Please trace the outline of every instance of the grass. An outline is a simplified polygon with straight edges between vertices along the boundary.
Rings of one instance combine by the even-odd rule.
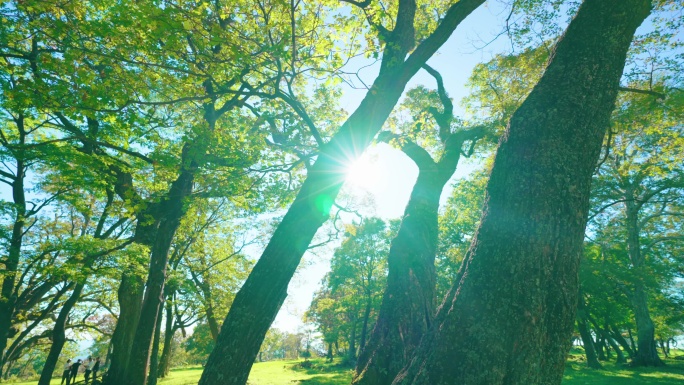
[[[567,364],[562,385],[679,385],[684,384],[684,360],[667,360],[667,366],[662,368],[642,368],[634,369],[609,363],[604,363],[605,370],[596,371],[587,368],[581,354],[572,354]],[[255,364],[249,377],[248,385],[349,385],[352,373],[351,368],[340,366],[337,361],[331,364],[318,359],[313,359],[311,368],[305,369],[299,366],[300,361],[274,361]],[[200,377],[202,371],[201,367],[173,369],[168,378],[159,381],[159,385],[196,385]],[[36,385],[37,381],[11,383],[15,385]],[[58,385],[60,380],[54,379],[50,385]]]

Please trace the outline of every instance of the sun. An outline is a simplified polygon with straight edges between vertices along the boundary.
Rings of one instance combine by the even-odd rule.
[[[376,190],[385,184],[386,172],[379,163],[377,157],[365,153],[347,168],[346,177],[346,182],[351,186],[357,189],[365,190],[370,192]]]

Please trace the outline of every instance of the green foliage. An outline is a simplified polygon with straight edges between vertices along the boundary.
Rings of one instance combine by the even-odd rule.
[[[345,342],[349,348],[361,348],[357,345],[364,319],[371,328],[377,316],[387,274],[387,257],[391,235],[383,221],[377,218],[364,219],[359,225],[348,225],[344,239],[340,247],[336,249],[331,262],[331,270],[324,278],[321,289],[315,294],[306,316],[307,320],[314,322],[323,336],[323,341],[327,344]]]
[[[465,179],[460,179],[454,183],[452,194],[448,199],[444,210],[439,217],[439,236],[438,251],[436,260],[437,284],[437,298],[441,299],[449,288],[453,285],[461,264],[470,246],[471,241],[479,225],[484,201],[485,189],[489,174],[488,168],[475,172]]]

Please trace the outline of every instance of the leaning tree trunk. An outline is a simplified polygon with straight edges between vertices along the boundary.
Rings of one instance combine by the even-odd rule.
[[[585,319],[578,317],[577,324],[581,339],[583,343],[588,367],[594,369],[603,369],[603,368],[599,361],[598,361],[594,345],[593,339],[587,326],[587,323]]]
[[[244,385],[266,333],[286,298],[288,285],[303,255],[318,229],[328,219],[330,209],[344,181],[347,162],[356,158],[367,148],[388,117],[410,79],[449,37],[462,20],[485,0],[463,0],[451,6],[434,33],[429,36],[406,58],[415,45],[414,20],[416,4],[411,0],[399,1],[398,14],[394,29],[387,37],[379,75],[373,85],[360,104],[329,142],[323,145],[316,161],[312,167],[295,200],[278,226],[259,260],[237,295],[222,326],[216,346],[210,356],[200,379],[199,385]]]
[[[578,301],[577,325],[580,336],[583,343],[588,367],[594,369],[603,369],[602,365],[598,361],[594,342],[587,324],[587,308],[583,297],[580,290]]]
[[[611,337],[621,346],[624,351],[626,351],[630,359],[632,359],[634,355],[634,352],[632,348],[625,338],[621,335],[620,331],[615,327],[614,326],[610,326]]]
[[[85,286],[85,281],[75,285],[71,295],[65,302],[60,311],[54,325],[52,333],[52,344],[42,370],[38,385],[49,385],[63,347],[66,341],[65,331],[69,314],[81,296],[82,291]]]
[[[655,338],[655,327],[648,308],[648,297],[645,285],[641,277],[635,277],[634,288],[631,298],[637,329],[637,347],[635,356],[632,360],[631,364],[635,366],[663,366],[664,362],[659,358]],[[638,219],[638,214],[639,208],[638,203],[628,199],[626,202],[626,220],[628,235],[628,251],[633,270],[637,272],[637,275],[643,270],[644,258],[641,252]]]
[[[636,29],[650,12],[650,0],[586,0],[556,46],[542,78],[513,116],[499,146],[487,188],[481,223],[460,271],[458,279],[436,318],[438,323],[423,340],[418,355],[394,381],[403,384],[560,384],[567,354],[570,347],[577,303],[579,262],[588,212],[591,180],[614,105],[627,51]]]
[[[144,282],[142,278],[133,274],[123,273],[121,281],[118,291],[118,299],[120,312],[116,326],[112,336],[112,343],[111,363],[107,372],[105,382],[110,385],[116,385],[125,383],[125,370],[133,341],[137,324],[140,314],[144,292]]]

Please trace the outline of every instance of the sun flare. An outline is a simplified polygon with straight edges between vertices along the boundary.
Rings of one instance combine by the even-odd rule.
[[[384,185],[386,176],[384,171],[376,159],[364,154],[364,155],[353,163],[348,167],[346,180],[348,184],[358,189],[362,189],[367,191],[376,190]]]

